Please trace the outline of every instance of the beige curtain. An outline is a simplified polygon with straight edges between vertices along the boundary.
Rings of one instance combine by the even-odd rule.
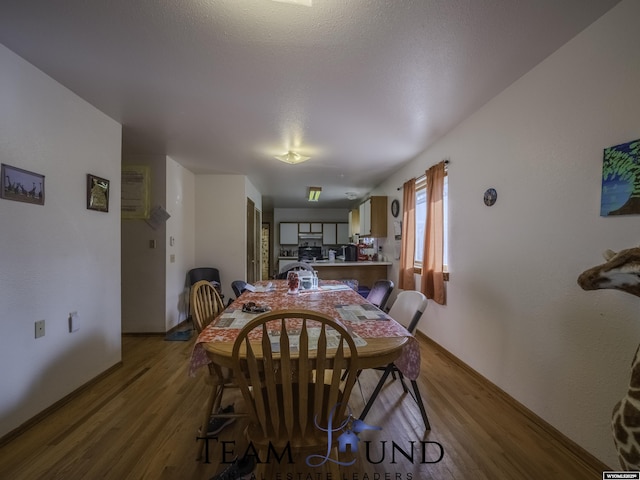
[[[415,178],[404,183],[403,188],[403,205],[402,228],[402,241],[400,259],[400,267],[398,288],[405,290],[415,290],[414,269],[415,237]]]
[[[442,305],[446,305],[446,296],[443,267],[444,228],[443,221],[444,217],[443,200],[443,195],[445,171],[445,165],[444,161],[426,170],[427,214],[424,247],[421,290],[427,297]]]

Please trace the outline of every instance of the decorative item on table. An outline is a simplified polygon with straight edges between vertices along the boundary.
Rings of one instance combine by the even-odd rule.
[[[289,272],[288,273],[287,279],[288,285],[288,294],[298,294],[299,292],[299,287],[300,283],[298,273],[297,271],[291,271]]]
[[[297,272],[299,281],[299,288],[302,290],[318,290],[318,279],[316,271],[301,271],[303,270]]]
[[[243,303],[242,311],[248,313],[264,313],[270,311],[270,307],[269,307],[265,305],[259,305],[253,302],[248,302],[244,304]]]

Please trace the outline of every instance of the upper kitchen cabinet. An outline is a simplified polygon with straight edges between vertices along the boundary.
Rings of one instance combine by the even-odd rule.
[[[372,196],[360,205],[359,210],[360,237],[372,237],[377,238],[382,237],[386,237],[387,233],[387,196]]]
[[[345,245],[349,243],[349,223],[336,223],[337,233],[337,245]]]
[[[349,211],[349,236],[352,237],[360,233],[360,219],[359,210],[360,209],[356,208]]]
[[[322,241],[323,245],[337,245],[337,240],[336,223],[323,223],[322,226]]]
[[[298,236],[298,223],[288,223],[282,222],[279,224],[280,228],[280,245],[298,245],[299,241]]]

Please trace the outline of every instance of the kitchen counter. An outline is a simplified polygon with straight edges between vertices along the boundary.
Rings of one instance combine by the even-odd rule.
[[[366,286],[370,288],[378,279],[388,279],[388,267],[393,264],[391,262],[369,261],[364,261],[348,262],[336,260],[335,262],[314,262],[309,264],[318,272],[319,279],[324,280],[357,280],[359,285]]]
[[[391,262],[373,261],[361,261],[351,262],[336,260],[335,262],[323,261],[310,262],[309,264],[314,267],[334,266],[338,267],[371,266],[376,266],[383,265],[387,266],[392,264]]]

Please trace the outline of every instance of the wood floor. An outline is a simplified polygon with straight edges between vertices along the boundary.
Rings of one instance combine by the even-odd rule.
[[[160,337],[123,337],[123,365],[91,386],[33,427],[0,448],[0,479],[22,480],[53,479],[77,480],[82,479],[167,479],[171,480],[208,479],[221,470],[222,443],[211,442],[209,463],[196,461],[197,447],[195,437],[208,392],[203,377],[191,378],[186,374],[192,342],[168,342]],[[403,396],[399,382],[388,382],[366,420],[368,424],[382,427],[381,431],[362,431],[355,465],[344,468],[341,480],[471,479],[476,480],[517,479],[547,480],[600,479],[603,466],[588,458],[581,458],[508,402],[493,389],[489,388],[422,337],[422,376],[419,382],[433,430],[424,435],[420,414],[410,397]],[[219,434],[219,442],[226,442],[227,456],[243,453],[242,421],[238,421]],[[328,475],[314,474],[272,476],[267,480],[329,480]],[[361,377],[362,390],[367,397],[379,377],[379,372],[364,372]],[[364,405],[357,385],[349,405],[357,416]],[[438,463],[425,463],[438,459],[440,444],[445,454]],[[342,455],[343,462],[355,457],[348,452]],[[365,440],[370,448],[367,455]]]

